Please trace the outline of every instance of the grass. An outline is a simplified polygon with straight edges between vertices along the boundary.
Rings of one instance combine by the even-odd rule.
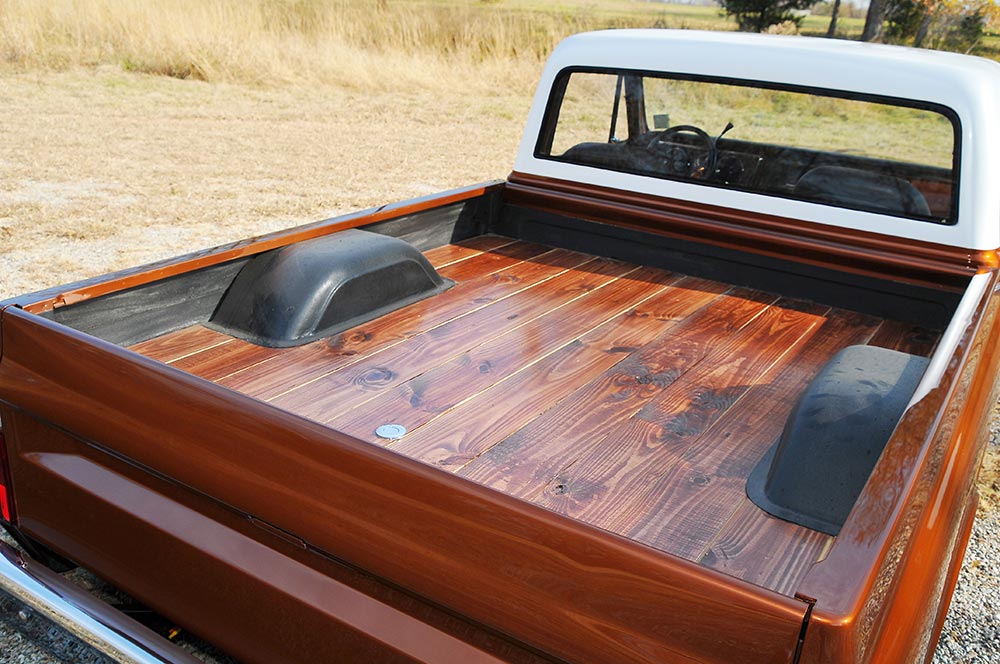
[[[0,151],[0,298],[379,204],[507,175],[531,99],[504,89],[476,96],[409,85],[393,91],[360,91],[334,86],[258,86],[178,80],[105,68],[9,75],[0,79],[0,110],[4,135]]]
[[[519,82],[518,73],[529,79],[557,41],[570,34],[587,30],[633,26],[724,28],[729,24],[710,8],[691,8],[677,13],[662,5],[613,0],[601,3],[596,11],[592,2],[568,1],[541,5],[521,0],[502,2],[463,2],[454,0],[152,0],[145,2],[121,0],[0,0],[0,64],[9,69],[24,71],[110,64],[128,71],[202,80],[257,83],[320,82],[343,84],[366,89],[396,85],[384,75],[432,84],[445,71],[466,73],[469,80],[502,78]]]
[[[468,79],[529,85],[538,66],[559,40],[572,33],[605,28],[642,27],[731,30],[736,26],[715,8],[622,0],[566,0],[544,3],[521,0],[147,0],[0,0],[0,67],[13,71],[60,70],[81,66],[113,65],[127,71],[210,81],[280,84],[298,81],[384,88],[395,83],[383,79],[383,72],[425,84],[439,80],[442,70],[460,70]],[[803,23],[803,34],[825,34],[828,17],[808,16]],[[843,36],[856,36],[861,30],[861,19],[843,18],[840,23]]]

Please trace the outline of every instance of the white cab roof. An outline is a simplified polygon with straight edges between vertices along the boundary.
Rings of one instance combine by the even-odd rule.
[[[764,213],[977,250],[1000,248],[1000,64],[985,59],[948,53],[840,40],[721,32],[661,30],[614,30],[581,34],[566,39],[555,49],[543,72],[515,164],[515,171]],[[551,86],[559,71],[576,66],[631,69],[738,79],[893,97],[942,105],[954,110],[962,124],[958,224],[948,226],[750,193],[623,173],[535,158],[533,154]]]

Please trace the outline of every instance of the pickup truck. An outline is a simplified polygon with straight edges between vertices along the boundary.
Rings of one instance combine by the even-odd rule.
[[[0,399],[3,524],[25,551],[8,555],[10,584],[47,585],[40,603],[98,643],[124,637],[153,662],[172,659],[166,648],[65,591],[35,560],[84,566],[243,661],[604,662],[906,662],[930,660],[949,602],[978,502],[975,482],[998,389],[1000,240],[999,65],[972,57],[826,40],[658,30],[622,30],[572,36],[557,47],[544,70],[513,170],[508,179],[394,204],[0,302]]]

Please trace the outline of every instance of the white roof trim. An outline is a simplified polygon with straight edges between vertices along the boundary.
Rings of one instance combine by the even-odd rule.
[[[519,172],[791,218],[976,250],[1000,248],[1000,157],[1000,125],[995,114],[1000,105],[1000,64],[988,60],[955,54],[838,40],[716,32],[660,30],[615,30],[576,35],[561,42],[548,61],[536,93],[514,169]],[[535,158],[533,153],[551,86],[558,72],[570,66],[584,66],[659,71],[823,88],[844,92],[879,95],[939,104],[954,110],[961,123],[961,154],[958,223],[949,226],[756,194],[623,173]]]

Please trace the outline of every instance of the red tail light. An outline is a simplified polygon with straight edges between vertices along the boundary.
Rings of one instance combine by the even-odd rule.
[[[4,436],[2,428],[0,428],[0,517],[9,523],[13,523],[14,517],[13,501],[10,492],[11,485],[7,452]]]

